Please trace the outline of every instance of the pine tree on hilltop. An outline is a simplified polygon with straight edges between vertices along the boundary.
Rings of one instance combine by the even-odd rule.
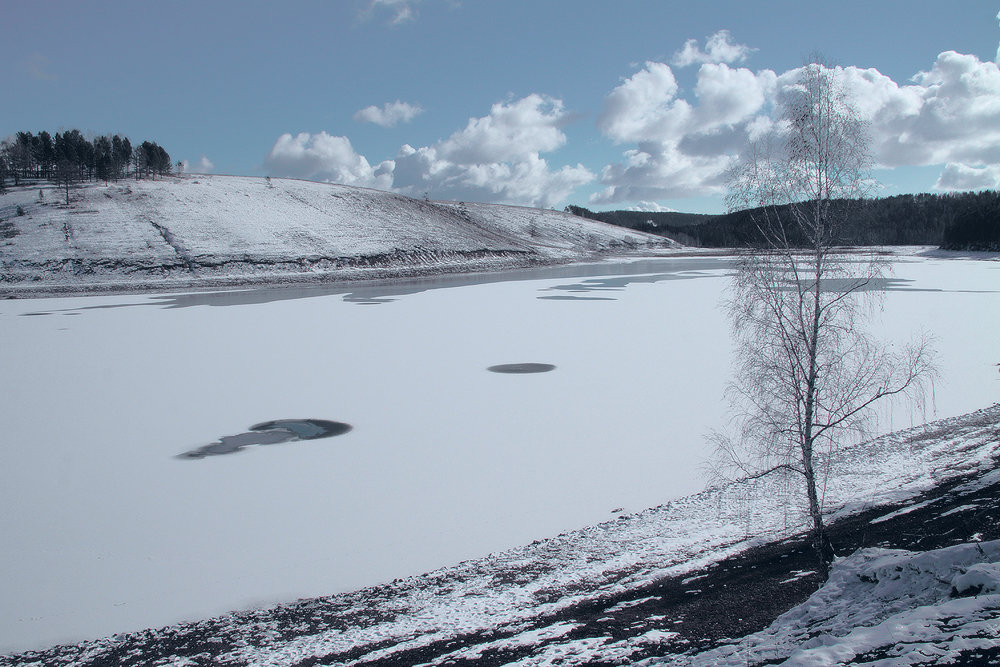
[[[63,186],[74,180],[108,181],[127,177],[130,162],[134,162],[133,175],[138,179],[172,174],[172,163],[168,152],[155,142],[146,141],[134,148],[128,137],[109,134],[88,139],[76,128],[53,135],[43,130],[36,135],[29,131],[22,131],[0,142],[0,168],[3,180],[0,185],[5,186],[7,178],[12,178],[16,187],[25,179],[49,179]]]

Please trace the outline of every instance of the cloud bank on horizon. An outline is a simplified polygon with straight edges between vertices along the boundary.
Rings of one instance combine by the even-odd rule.
[[[557,98],[538,93],[496,102],[485,116],[470,119],[465,127],[429,146],[402,145],[394,157],[374,163],[354,149],[348,137],[320,133],[281,134],[264,161],[270,175],[324,180],[444,199],[490,201],[548,207],[567,200],[578,187],[597,182],[602,187],[589,197],[590,204],[601,206],[640,202],[651,210],[663,200],[722,195],[728,166],[750,140],[778,131],[777,120],[787,91],[798,83],[803,67],[778,73],[766,68],[755,71],[741,65],[757,50],[734,41],[729,31],[721,30],[700,43],[689,39],[668,62],[648,61],[607,94],[595,125],[603,137],[623,149],[620,160],[593,171],[583,164],[554,166],[544,157],[567,145],[566,125],[579,120]],[[970,190],[1000,187],[1000,70],[996,62],[980,61],[976,56],[947,51],[905,84],[897,83],[874,68],[832,67],[860,113],[870,122],[872,154],[878,168],[943,165],[934,188],[942,190]],[[423,109],[400,100],[359,110],[354,119],[389,127],[412,120]],[[679,86],[674,70],[698,66],[694,87],[686,92]],[[402,0],[373,0],[372,8],[381,5],[412,17],[413,2]]]

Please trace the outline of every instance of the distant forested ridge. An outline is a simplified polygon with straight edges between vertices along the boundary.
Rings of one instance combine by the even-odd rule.
[[[43,130],[37,134],[21,132],[0,142],[0,193],[4,190],[9,180],[19,186],[22,180],[45,179],[67,184],[74,181],[95,180],[111,181],[129,177],[137,178],[153,178],[172,173],[171,159],[167,151],[155,142],[146,141],[134,146],[129,138],[114,134],[98,136],[88,139],[79,130],[73,129],[55,135]]]
[[[903,195],[867,200],[836,200],[829,202],[830,206],[850,210],[850,224],[844,229],[839,242],[845,245],[935,245],[946,249],[1000,251],[1000,192],[993,191],[959,193]],[[625,211],[593,212],[579,206],[567,206],[566,211],[579,216],[668,237],[685,244],[702,247],[755,247],[763,242],[753,219],[761,219],[761,208],[718,215]],[[782,218],[789,215],[789,207],[778,207],[773,213]],[[785,230],[794,230],[795,224],[785,224]]]

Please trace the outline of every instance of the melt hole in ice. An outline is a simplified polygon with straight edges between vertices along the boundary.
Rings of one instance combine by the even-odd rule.
[[[177,458],[188,459],[200,459],[209,456],[231,454],[253,445],[267,445],[304,440],[311,440],[341,435],[351,430],[352,426],[343,422],[315,419],[283,419],[259,423],[250,427],[249,432],[220,437],[218,441],[180,454]]]
[[[542,373],[551,371],[556,368],[554,364],[536,363],[514,363],[510,364],[501,364],[488,367],[486,370],[497,373],[518,374],[537,373]]]

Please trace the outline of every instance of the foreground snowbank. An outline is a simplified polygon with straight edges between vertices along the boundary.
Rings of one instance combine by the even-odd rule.
[[[924,552],[867,548],[835,563],[828,582],[806,601],[781,616],[767,629],[689,660],[670,659],[669,664],[710,665],[782,664],[819,666],[879,660],[881,665],[945,664],[977,650],[994,649],[1000,641],[1000,541],[970,543]],[[647,664],[668,664],[654,659]]]
[[[484,270],[579,259],[609,251],[671,245],[661,238],[554,211],[510,206],[426,201],[375,190],[295,180],[213,176],[92,184],[71,191],[69,206],[60,191],[48,185],[16,188],[0,197],[2,259],[0,263],[0,284],[7,293],[109,289],[257,283],[287,280],[352,279],[429,272]]]

